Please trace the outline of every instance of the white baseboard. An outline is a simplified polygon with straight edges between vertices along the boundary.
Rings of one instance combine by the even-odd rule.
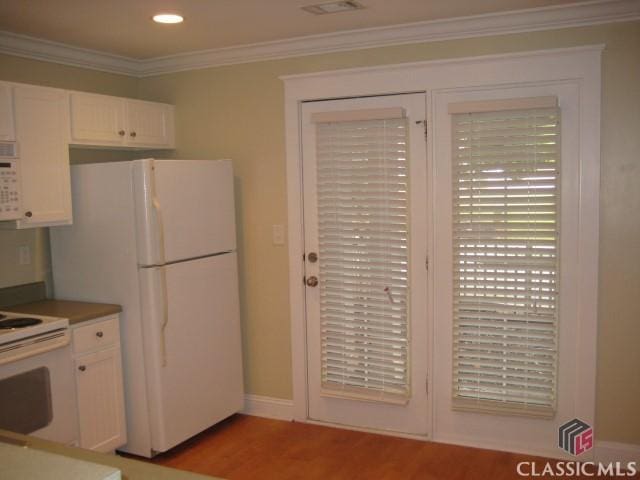
[[[249,394],[245,394],[245,405],[242,413],[249,415],[274,419],[290,421],[293,419],[293,401],[285,399]]]
[[[636,445],[623,443],[604,441],[600,441],[595,443],[595,460],[602,463],[617,462],[627,463],[634,462],[640,467],[640,445]]]
[[[245,405],[242,413],[249,415],[288,421],[293,421],[293,401],[285,399],[249,394],[245,394]],[[606,441],[597,441],[594,449],[593,460],[601,463],[619,462],[624,463],[635,462],[640,466],[640,445]],[[436,438],[431,440],[436,442],[447,443],[479,448],[485,448],[502,451],[508,451],[530,455],[536,455],[567,460],[569,458],[556,449],[533,449],[528,446],[519,446],[509,445],[480,443],[457,437],[455,438]],[[332,424],[328,425],[321,422],[307,421],[309,423],[318,424],[327,426],[371,432],[371,430],[353,428]],[[385,432],[375,432],[380,433],[407,438],[408,436]],[[413,436],[409,438],[417,438]]]

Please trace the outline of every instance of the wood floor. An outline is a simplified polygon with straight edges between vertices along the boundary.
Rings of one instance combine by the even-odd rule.
[[[231,479],[373,479],[377,480],[406,479],[437,480],[454,479],[477,480],[498,480],[520,478],[515,469],[519,461],[534,461],[542,468],[546,460],[541,458],[399,438],[291,422],[280,421],[241,415],[236,415],[168,452],[153,459],[154,463],[193,472]],[[548,475],[534,478],[556,478]]]

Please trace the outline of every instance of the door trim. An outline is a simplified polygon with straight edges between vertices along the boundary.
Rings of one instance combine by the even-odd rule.
[[[423,92],[427,94],[427,121],[430,131],[433,124],[432,99],[434,90],[442,92],[448,89],[495,87],[499,85],[515,85],[557,81],[572,78],[580,81],[583,98],[591,99],[580,113],[584,127],[581,133],[582,173],[581,181],[585,191],[592,192],[583,199],[584,216],[581,220],[581,258],[583,278],[580,288],[583,293],[580,310],[583,315],[584,328],[581,334],[582,356],[595,372],[598,276],[598,235],[600,135],[601,58],[604,45],[593,45],[580,47],[452,59],[341,70],[281,77],[284,83],[288,210],[289,292],[290,307],[293,390],[293,417],[295,421],[308,422],[306,331],[304,289],[303,283],[304,269],[302,258],[304,252],[301,120],[301,104],[306,101]],[[579,412],[586,421],[593,421],[595,414],[595,375],[582,375],[579,381],[583,383],[588,397]],[[431,370],[435,364],[432,356],[433,304],[430,300],[428,308],[429,360],[429,392],[433,391]],[[433,168],[434,142],[427,141],[428,182],[433,182]],[[433,259],[433,219],[430,211],[428,221],[430,243],[428,256]],[[434,400],[430,394],[429,411],[429,425],[433,426]],[[433,298],[432,268],[428,274],[429,299]],[[428,201],[433,202],[433,188],[428,184]],[[502,449],[509,451],[509,445],[504,445]]]

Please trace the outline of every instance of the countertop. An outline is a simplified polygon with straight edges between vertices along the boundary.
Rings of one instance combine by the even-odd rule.
[[[147,462],[135,460],[118,456],[99,453],[74,447],[70,447],[37,438],[0,430],[0,443],[3,437],[21,442],[26,442],[27,447],[76,459],[116,468],[121,471],[123,480],[211,480],[215,477],[201,475],[156,465]],[[2,478],[2,465],[0,465],[0,478]]]
[[[51,316],[55,317],[68,318],[71,325],[98,318],[118,313],[122,311],[121,306],[113,304],[108,304],[48,299],[6,307],[1,310],[11,312],[25,314]]]

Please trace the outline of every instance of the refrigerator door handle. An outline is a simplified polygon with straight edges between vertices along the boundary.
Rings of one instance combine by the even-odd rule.
[[[167,366],[166,337],[166,330],[169,320],[169,303],[168,299],[167,276],[166,271],[163,267],[161,270],[161,278],[162,300],[163,303],[162,308],[162,319],[160,335],[161,346],[161,363],[163,367]]]
[[[162,211],[156,189],[155,168],[153,159],[146,159],[133,163],[133,179],[136,216],[136,239],[138,254],[138,265],[143,266],[157,266],[165,264],[165,251],[164,226]]]
[[[165,240],[164,237],[164,224],[162,210],[160,203],[157,197],[154,192],[152,203],[155,214],[156,219],[157,229],[159,248],[162,255],[162,262],[164,263]]]

